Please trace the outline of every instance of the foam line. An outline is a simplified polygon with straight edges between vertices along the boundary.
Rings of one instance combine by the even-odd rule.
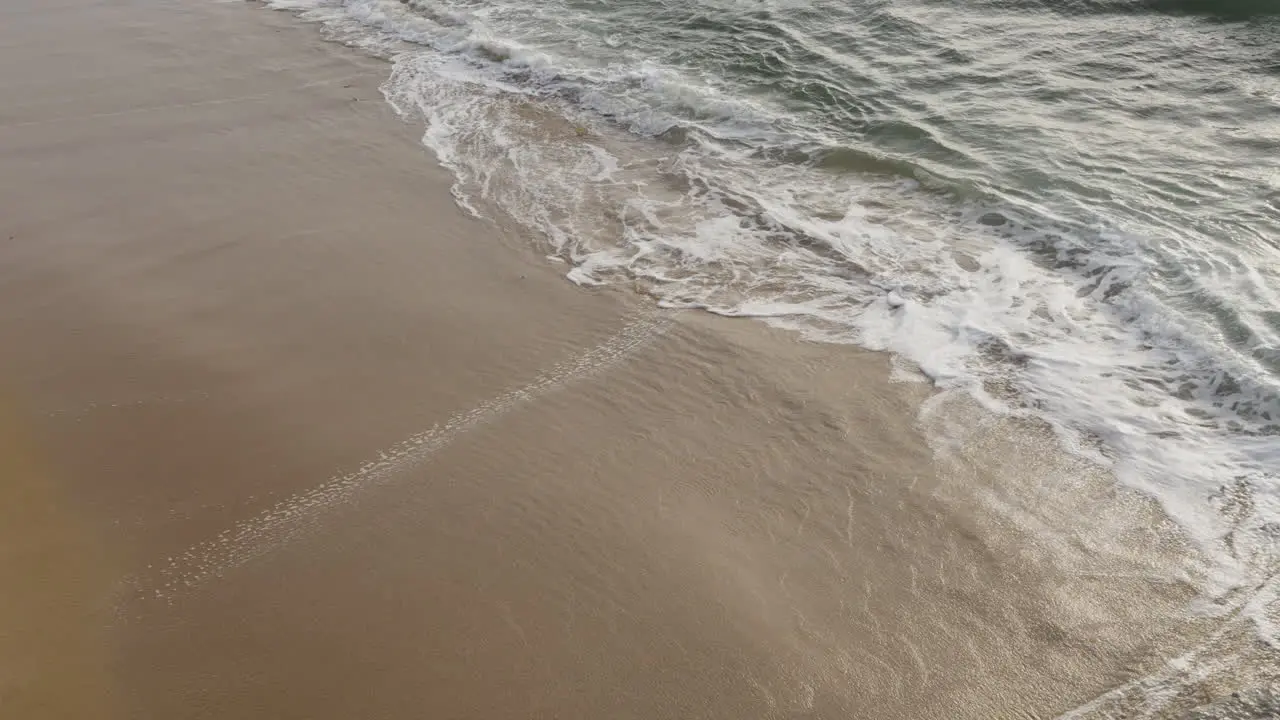
[[[318,486],[292,496],[209,539],[171,558],[129,583],[142,595],[170,601],[306,535],[320,524],[326,514],[354,500],[358,495],[391,480],[398,472],[422,462],[462,434],[481,427],[515,409],[574,382],[593,375],[617,363],[670,327],[671,315],[649,315],[633,320],[596,346],[571,359],[553,366],[529,383],[486,400],[470,410],[455,413],[442,423],[410,436],[384,450],[353,471],[333,477]]]

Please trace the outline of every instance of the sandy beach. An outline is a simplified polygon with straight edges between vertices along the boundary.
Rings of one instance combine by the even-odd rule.
[[[422,128],[397,117],[378,92],[389,65],[321,37],[316,28],[251,3],[19,0],[0,7],[0,624],[0,716],[18,718],[308,718],[1051,718],[1152,671],[1195,640],[1177,533],[1148,502],[1114,491],[1053,451],[1051,439],[998,423],[943,467],[917,419],[927,385],[891,382],[888,357],[848,347],[812,344],[754,322],[662,310],[628,289],[581,289],[518,232],[464,215],[451,200],[448,178],[418,141]],[[982,498],[1016,511],[999,517]]]

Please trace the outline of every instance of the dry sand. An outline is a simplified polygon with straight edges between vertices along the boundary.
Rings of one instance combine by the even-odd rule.
[[[0,7],[0,708],[3,718],[335,718],[971,718],[1053,716],[1148,670],[1182,642],[1177,617],[1189,594],[1157,553],[1173,535],[1144,503],[1101,492],[1058,503],[1034,480],[1078,471],[1003,433],[940,470],[915,420],[925,387],[890,383],[886,358],[848,348],[813,345],[749,322],[662,313],[624,291],[585,291],[566,283],[529,240],[464,216],[450,202],[448,179],[378,96],[387,65],[321,39],[313,28],[250,4],[127,0],[13,0]],[[1042,523],[1095,515],[1090,532],[1029,533],[1038,512]],[[993,514],[981,498],[1020,496],[1027,503],[1016,516]],[[1122,526],[1132,532],[1122,553],[1086,540]]]

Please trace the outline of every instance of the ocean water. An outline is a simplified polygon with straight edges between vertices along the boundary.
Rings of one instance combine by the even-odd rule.
[[[901,375],[975,397],[994,412],[1028,415],[1050,423],[1064,446],[1112,469],[1118,481],[1155,497],[1215,561],[1221,589],[1249,589],[1237,610],[1254,611],[1260,638],[1280,644],[1280,632],[1264,608],[1275,601],[1280,547],[1280,2],[1266,0],[602,0],[275,0],[273,7],[300,11],[340,39],[395,59],[384,93],[398,110],[425,123],[424,141],[454,174],[458,204],[480,216],[502,215],[524,225],[574,282],[634,284],[667,306],[762,318],[819,340],[892,351]]]

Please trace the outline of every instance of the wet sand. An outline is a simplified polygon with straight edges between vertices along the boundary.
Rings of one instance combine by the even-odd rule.
[[[998,433],[939,466],[917,420],[925,386],[890,382],[887,358],[851,348],[814,345],[751,322],[661,311],[623,289],[587,291],[569,284],[528,238],[462,215],[412,125],[396,119],[376,90],[389,69],[283,15],[242,3],[22,0],[0,7],[0,512],[0,710],[21,718],[657,718],[668,717],[969,718],[1053,716],[1152,670],[1190,637],[1181,619],[1191,586],[1180,581],[1175,532],[1143,501],[1097,490],[1041,445]],[[1057,474],[1073,480],[1048,489],[1037,480]],[[1119,530],[1123,552],[1104,541]]]

